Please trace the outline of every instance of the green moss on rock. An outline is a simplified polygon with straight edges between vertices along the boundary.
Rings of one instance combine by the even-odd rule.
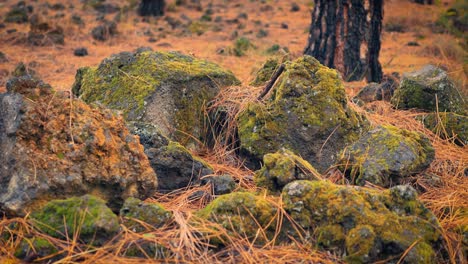
[[[40,258],[44,257],[49,256],[58,252],[57,247],[44,238],[36,237],[30,238],[23,238],[21,241],[19,246],[16,250],[14,256],[20,259],[24,259],[33,256],[33,259],[29,259],[29,261]]]
[[[213,63],[175,52],[156,52],[141,50],[134,53],[130,52],[123,52],[112,56],[102,61],[98,67],[85,68],[78,70],[73,88],[73,92],[88,103],[99,102],[110,108],[122,111],[127,121],[144,121],[158,126],[164,134],[185,144],[189,141],[190,135],[199,138],[203,129],[203,115],[202,106],[212,99],[219,91],[221,87],[228,86],[240,83],[230,71],[225,70]]]
[[[254,180],[257,186],[263,187],[273,192],[280,192],[284,186],[293,181],[298,180],[313,180],[321,176],[308,162],[286,149],[282,149],[275,153],[266,154],[263,158],[264,165],[260,170],[256,171]]]
[[[271,239],[275,233],[276,224],[275,217],[277,213],[277,209],[273,204],[263,197],[247,192],[236,192],[220,196],[209,204],[203,209],[197,212],[197,216],[203,219],[220,224],[224,228],[233,234],[244,236],[250,240],[254,240],[258,243],[264,243],[267,239]],[[223,244],[223,242],[217,240],[211,242],[217,244]],[[266,238],[262,235],[265,234]]]
[[[315,58],[308,56],[304,56],[295,61],[286,63],[286,68],[272,89],[271,95],[266,102],[255,102],[248,105],[239,115],[237,120],[239,129],[240,147],[241,154],[248,159],[251,167],[258,168],[261,159],[265,154],[277,152],[282,146],[299,155],[309,162],[320,171],[326,170],[336,159],[338,152],[348,144],[358,139],[361,132],[367,129],[368,123],[364,118],[348,107],[344,87],[337,72],[322,65]]]
[[[388,187],[392,184],[399,184],[404,178],[420,172],[427,168],[433,160],[435,156],[435,152],[429,140],[422,134],[402,129],[392,126],[380,126],[365,134],[356,142],[344,150],[338,163],[341,170],[345,172],[347,176],[353,184],[364,185],[367,181],[380,186]]]
[[[156,228],[160,227],[170,222],[172,218],[172,213],[163,208],[161,205],[153,203],[145,203],[138,199],[134,198],[128,198],[125,202],[120,212],[120,216],[125,218],[124,225],[138,233],[147,229],[141,224],[137,221],[141,221]]]
[[[406,109],[415,108],[430,111],[437,111],[435,110],[462,113],[466,112],[466,103],[464,99],[457,90],[454,84],[450,79],[445,71],[432,65],[428,65],[420,70],[413,72],[404,74],[399,87],[395,92],[390,102],[398,109]]]
[[[462,145],[468,145],[468,117],[464,115],[459,115],[455,113],[447,112],[441,112],[437,113],[433,113],[422,116],[422,121],[425,127],[429,129],[440,136],[445,139],[451,138],[455,139],[455,143]]]
[[[351,263],[368,263],[386,259],[390,257],[398,257],[415,243],[411,251],[405,258],[405,263],[435,263],[435,253],[441,248],[440,241],[441,230],[436,217],[417,200],[416,190],[408,186],[397,186],[384,191],[359,187],[335,185],[327,181],[296,181],[287,185],[282,192],[285,208],[296,222],[306,230],[315,230],[313,239],[318,239],[320,247],[345,256],[345,260]]]
[[[101,245],[116,235],[119,230],[119,225],[118,218],[106,205],[104,201],[91,195],[86,195],[81,197],[74,197],[64,200],[53,200],[47,203],[42,209],[31,214],[31,218],[36,228],[49,235],[58,238],[65,239],[67,234],[70,238],[77,234],[80,240],[87,244]]]

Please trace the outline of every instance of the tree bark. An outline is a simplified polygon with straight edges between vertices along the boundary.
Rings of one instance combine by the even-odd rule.
[[[383,0],[370,0],[370,8],[371,17],[369,33],[368,50],[366,58],[368,67],[367,80],[369,82],[375,82],[379,83],[382,79],[383,75],[381,66],[378,60],[379,55],[381,46],[380,37],[382,28],[383,10]]]
[[[141,1],[138,8],[138,14],[141,16],[163,16],[164,14],[165,0],[141,0]]]
[[[366,72],[372,71],[370,80],[380,80],[382,75],[378,57],[380,49],[380,37],[383,15],[382,10],[383,0],[378,1],[370,0],[314,0],[315,4],[311,15],[312,19],[309,34],[308,42],[304,54],[313,56],[323,64],[328,67],[334,68],[342,73],[346,81],[353,81],[360,80],[366,76]],[[364,45],[367,45],[367,58],[361,57]],[[366,3],[369,3],[368,10],[366,10]],[[380,6],[380,13],[377,11]],[[373,3],[377,2],[381,4]]]

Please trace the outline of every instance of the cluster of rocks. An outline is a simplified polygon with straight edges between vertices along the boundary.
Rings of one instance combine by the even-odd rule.
[[[434,150],[429,140],[422,134],[390,126],[373,127],[364,116],[353,110],[348,104],[343,84],[337,72],[324,66],[308,55],[284,64],[285,69],[266,97],[241,109],[237,116],[238,154],[255,173],[254,178],[256,185],[268,190],[269,196],[240,191],[230,175],[215,176],[209,164],[191,153],[209,139],[204,107],[225,87],[240,83],[232,73],[213,63],[175,52],[155,52],[148,48],[141,48],[134,52],[123,52],[104,59],[99,66],[78,69],[71,95],[55,91],[48,85],[28,74],[20,75],[8,81],[6,93],[0,95],[0,184],[0,210],[11,216],[30,213],[34,228],[59,239],[65,239],[64,234],[76,234],[80,242],[90,245],[103,245],[119,233],[119,222],[135,232],[145,232],[149,226],[156,228],[172,224],[173,215],[159,204],[141,202],[158,191],[163,192],[204,184],[211,184],[216,198],[206,208],[196,211],[192,226],[204,226],[203,221],[217,222],[231,234],[241,234],[256,244],[263,245],[274,238],[281,244],[302,240],[343,257],[346,261],[364,263],[380,261],[405,253],[405,262],[429,263],[442,248],[440,228],[436,218],[417,198],[416,191],[409,186],[397,185],[426,169],[434,158]],[[26,258],[34,251],[37,256],[51,254],[58,251],[51,242],[39,237],[30,237],[20,246],[16,256]],[[339,168],[352,185],[337,185],[322,179],[321,174],[332,168]],[[400,106],[408,107],[410,102],[397,100],[406,93],[405,84],[411,83],[411,91],[417,91],[417,83],[404,79],[391,100]],[[459,99],[441,94],[439,103],[446,109],[460,111]],[[208,235],[207,243],[227,247],[225,238]],[[170,250],[154,243],[149,250],[155,254],[170,254]],[[386,188],[384,192],[359,186],[368,182]],[[438,94],[452,88],[438,84]],[[285,212],[291,217],[278,217]],[[79,218],[82,226],[76,224]]]
[[[444,138],[450,138],[460,145],[466,145],[468,142],[468,104],[467,100],[449,77],[446,71],[438,67],[432,65],[428,65],[417,71],[404,74],[398,85],[398,76],[389,77],[380,84],[373,83],[363,88],[353,100],[355,102],[359,104],[363,104],[379,100],[388,101],[397,109],[416,109],[428,113],[419,118],[426,127]],[[438,133],[442,130],[445,133]]]

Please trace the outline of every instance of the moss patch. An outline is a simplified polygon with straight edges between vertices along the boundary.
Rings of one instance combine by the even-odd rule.
[[[230,235],[244,236],[250,240],[254,240],[258,243],[264,243],[273,237],[276,225],[275,216],[277,212],[277,208],[263,197],[247,192],[236,192],[223,195],[214,200],[203,209],[197,212],[197,216],[203,219],[218,223],[232,234]],[[216,239],[212,241],[216,244],[224,244]]]
[[[232,85],[240,83],[230,71],[225,70],[213,63],[175,52],[164,52],[138,51],[134,53],[124,52],[112,56],[106,59],[97,67],[79,69],[73,89],[74,93],[88,103],[99,102],[110,108],[123,111],[126,120],[137,121],[145,121],[157,125],[168,136],[181,142],[185,145],[189,139],[189,134],[199,138],[203,127],[203,115],[202,106],[212,99],[219,91],[221,87]],[[167,124],[172,130],[168,130]]]
[[[433,113],[422,116],[422,121],[425,127],[429,129],[440,136],[445,139],[451,138],[455,139],[455,143],[462,145],[468,145],[468,117],[463,115],[459,115],[454,113],[448,112],[442,112],[438,113]]]
[[[409,263],[432,263],[436,251],[440,249],[440,228],[435,216],[417,200],[416,191],[408,186],[397,186],[385,191],[356,187],[336,185],[326,181],[295,181],[284,188],[282,193],[285,207],[295,221],[307,230],[319,230],[313,234],[318,237],[319,245],[327,250],[333,250],[338,253],[346,253],[345,260],[352,263],[373,262],[400,255],[414,243],[418,244],[413,249],[413,253],[404,259]]]
[[[257,168],[263,155],[276,152],[282,147],[286,148],[299,155],[309,162],[320,171],[324,171],[336,160],[337,154],[345,145],[357,140],[361,132],[367,129],[368,124],[366,120],[348,107],[344,88],[337,72],[322,65],[315,59],[309,56],[305,56],[293,62],[286,63],[286,69],[273,87],[270,98],[264,103],[251,103],[238,115],[239,135],[241,145],[240,152],[252,162],[252,167]]]
[[[280,192],[285,185],[296,180],[310,180],[317,179],[320,175],[308,162],[286,149],[282,149],[276,153],[266,154],[263,158],[264,166],[259,170],[255,172],[255,177],[254,179],[257,186],[263,187],[273,192]]]
[[[118,217],[105,205],[104,201],[96,197],[90,195],[86,195],[81,197],[75,197],[64,200],[55,200],[48,202],[41,210],[32,213],[31,218],[36,228],[49,235],[58,238],[65,239],[67,234],[70,238],[78,234],[78,238],[87,244],[101,245],[118,233],[119,229]]]

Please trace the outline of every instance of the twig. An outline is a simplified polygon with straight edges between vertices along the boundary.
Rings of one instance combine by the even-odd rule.
[[[257,100],[262,100],[265,96],[271,89],[275,83],[276,81],[284,70],[285,69],[285,65],[283,64],[281,64],[274,74],[269,82],[265,87],[261,94],[258,96]]]

